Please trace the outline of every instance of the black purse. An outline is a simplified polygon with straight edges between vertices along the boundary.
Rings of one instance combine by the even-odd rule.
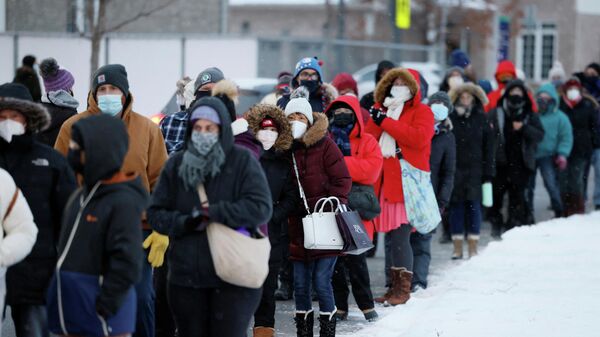
[[[381,212],[381,207],[373,186],[354,183],[353,182],[351,190],[348,196],[348,204],[350,208],[358,212],[362,220],[371,220],[377,217]]]

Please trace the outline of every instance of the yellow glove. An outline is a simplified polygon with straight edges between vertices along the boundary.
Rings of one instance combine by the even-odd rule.
[[[162,235],[154,231],[146,238],[146,239],[143,243],[143,248],[147,250],[150,246],[150,251],[148,255],[148,261],[153,268],[157,268],[163,265],[164,260],[164,256],[169,244],[169,237],[165,235]]]

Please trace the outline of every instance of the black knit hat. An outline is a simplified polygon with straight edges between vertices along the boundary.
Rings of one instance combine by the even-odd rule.
[[[600,64],[599,64],[595,62],[591,63],[585,68],[592,68],[595,72],[596,70],[596,73],[600,74]]]
[[[19,83],[6,83],[1,85],[0,86],[0,97],[7,97],[19,99],[32,102],[33,100],[32,96],[27,87]]]
[[[444,104],[448,109],[450,114],[453,110],[453,105],[451,102],[450,98],[447,93],[442,91],[438,91],[429,97],[428,102],[429,106],[436,102]]]
[[[92,87],[92,91],[95,97],[98,89],[101,85],[110,84],[119,88],[127,98],[129,95],[129,85],[126,71],[124,66],[119,64],[110,64],[102,67],[98,69],[95,73],[93,77]]]

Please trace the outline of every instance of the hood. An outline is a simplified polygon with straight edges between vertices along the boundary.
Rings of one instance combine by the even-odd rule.
[[[413,94],[413,98],[408,102],[421,102],[421,96],[419,74],[416,70],[412,69],[398,68],[394,68],[387,73],[381,80],[376,87],[374,94],[375,102],[382,104],[384,100],[389,94],[394,81],[399,77],[403,79],[404,82],[406,82],[408,87]]]
[[[120,170],[123,164],[125,156],[128,150],[129,144],[128,134],[125,125],[121,120],[111,116],[103,114],[81,119],[73,125],[73,133],[78,133],[81,137],[85,154],[85,163],[83,176],[85,184],[89,187],[93,186],[97,182],[102,179],[107,179]]]
[[[479,103],[483,106],[487,105],[489,102],[487,96],[481,87],[472,83],[468,82],[461,85],[451,90],[448,94],[452,103],[455,104],[458,100],[460,96],[463,92],[467,92],[474,96]]]
[[[329,124],[326,115],[323,113],[313,112],[313,123],[308,129],[305,134],[300,141],[302,143],[307,147],[310,147],[316,144],[328,134],[328,128]]]
[[[337,89],[332,85],[328,83],[322,83],[322,95],[324,95],[324,104],[323,109],[332,103],[339,95],[339,93]]]
[[[549,95],[553,98],[555,104],[554,105],[554,110],[549,112],[554,112],[558,110],[559,108],[560,101],[558,93],[555,87],[552,83],[547,83],[543,85],[536,91],[536,96],[541,93],[545,93]]]
[[[41,104],[36,103],[32,101],[9,97],[0,97],[0,110],[10,109],[18,111],[25,116],[27,123],[26,132],[31,133],[37,133],[43,131],[49,127],[51,118],[46,108]]]
[[[190,120],[193,112],[198,106],[208,106],[213,108],[219,115],[221,123],[220,130],[219,141],[226,155],[233,148],[234,140],[231,124],[232,124],[227,107],[225,105],[219,98],[213,97],[204,97],[194,103],[188,110],[188,128],[186,129],[185,142],[186,148],[190,140],[193,127]]]
[[[394,63],[385,59],[378,64],[375,74],[375,83],[378,84],[380,80],[381,80],[383,76],[382,74],[385,69],[392,69],[396,67]]]
[[[524,113],[526,114],[533,111],[533,103],[531,99],[531,96],[528,89],[525,84],[522,80],[513,80],[506,85],[504,92],[502,96],[498,101],[497,106],[500,107],[504,107],[504,100],[508,95],[511,90],[516,87],[520,87],[525,94],[526,103],[524,109]]]
[[[495,73],[495,77],[497,82],[500,83],[499,78],[499,74],[505,73],[509,73],[512,74],[514,79],[516,79],[517,75],[516,68],[513,62],[508,60],[504,60],[504,61],[499,62]]]
[[[219,98],[224,104],[229,114],[231,120],[234,121],[237,119],[236,108],[235,108],[239,101],[239,92],[238,87],[233,81],[227,80],[221,80],[212,88],[211,92],[211,96]]]
[[[348,95],[342,95],[330,104],[325,111],[325,115],[330,119],[332,110],[340,106],[340,105],[344,105],[351,109],[354,113],[356,122],[355,126],[352,131],[350,137],[353,138],[361,138],[364,129],[364,125],[360,103],[356,97]]]
[[[293,142],[291,127],[283,111],[279,108],[275,106],[267,104],[257,104],[250,109],[246,115],[246,119],[249,125],[249,128],[255,136],[260,129],[261,122],[268,116],[272,118],[277,126],[279,135],[273,147],[278,152],[283,152],[289,149]]]
[[[58,91],[49,92],[47,95],[49,102],[57,106],[66,108],[77,109],[80,103],[70,94],[64,90],[56,90]]]

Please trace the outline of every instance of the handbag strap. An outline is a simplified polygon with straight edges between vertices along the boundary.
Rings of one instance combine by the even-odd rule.
[[[19,188],[16,188],[14,193],[8,206],[6,213],[4,214],[3,221],[6,220],[12,211],[13,208],[16,202],[20,191]]]
[[[208,208],[209,204],[209,203],[205,187],[203,184],[199,184],[197,189],[201,204],[201,207],[206,208]]]
[[[306,196],[305,194],[299,178],[299,173],[294,153],[292,153],[293,164],[298,185],[301,198],[302,198],[307,214],[311,214],[310,208],[309,208]]]

